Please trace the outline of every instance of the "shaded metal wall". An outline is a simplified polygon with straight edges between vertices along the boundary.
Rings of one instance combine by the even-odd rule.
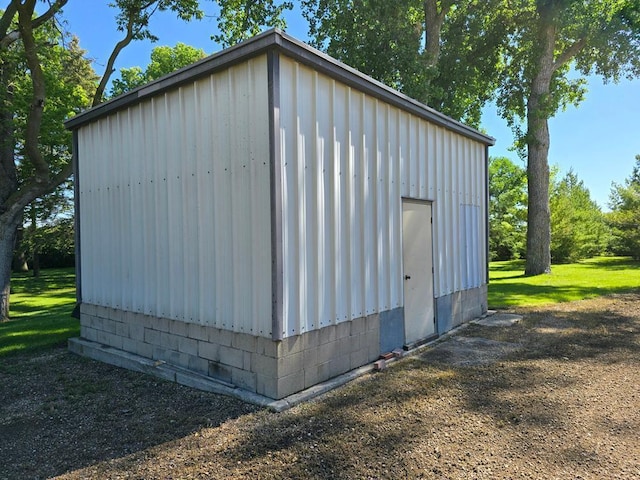
[[[283,337],[403,306],[401,197],[433,201],[434,293],[436,297],[479,286],[485,282],[486,226],[481,220],[486,213],[485,145],[427,121],[348,86],[291,59],[280,57],[279,138],[282,217],[281,221],[283,281]]]
[[[271,238],[268,87],[266,54],[133,105],[81,127],[78,136],[79,178],[82,278],[82,302],[265,336],[271,335]]]

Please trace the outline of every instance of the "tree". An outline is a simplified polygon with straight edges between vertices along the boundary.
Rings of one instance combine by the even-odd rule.
[[[152,50],[150,63],[144,72],[139,66],[120,69],[120,78],[113,79],[110,96],[114,97],[138,87],[197,61],[205,57],[206,53],[202,50],[179,42],[175,47],[163,46],[156,47]]]
[[[607,220],[612,230],[612,240],[610,248],[615,254],[624,255],[629,255],[636,259],[640,260],[640,155],[636,155],[636,162],[631,175],[622,185],[613,183],[610,195],[609,206],[612,210],[607,216]]]
[[[425,101],[426,74],[433,67],[437,61],[436,49],[438,42],[433,41],[433,35],[422,38],[424,15],[420,1],[412,0],[401,0],[394,2],[375,0],[303,0],[304,15],[309,22],[312,44],[360,71],[370,75],[388,85],[401,90],[419,100]],[[426,53],[427,43],[432,55],[428,59]],[[445,4],[442,14],[449,10],[449,6]]]
[[[392,87],[455,118],[475,126],[479,124],[481,108],[491,97],[498,86],[496,68],[500,61],[502,43],[507,41],[501,22],[493,19],[503,17],[504,1],[500,0],[425,0],[302,0],[303,13],[309,22],[312,43],[332,56]]]
[[[56,17],[69,0],[48,0],[39,2],[45,6],[44,14],[36,15],[37,0],[6,0],[6,8],[0,11],[0,320],[8,318],[11,264],[17,229],[22,221],[25,206],[53,191],[71,176],[72,168],[68,155],[61,155],[69,150],[41,142],[48,132],[45,113],[54,100],[51,79],[47,77],[47,51],[53,46],[68,47],[66,35],[59,35],[53,44],[39,33],[47,29],[59,30],[60,25]],[[105,90],[110,79],[119,53],[133,41],[143,39],[158,40],[149,29],[150,18],[158,11],[171,11],[184,21],[204,17],[197,0],[112,0],[110,4],[116,9],[116,24],[123,37],[114,47],[101,78],[95,87],[91,104],[95,106],[103,101]],[[263,25],[284,25],[278,16],[284,8],[291,8],[291,4],[286,2],[279,6],[272,0],[216,0],[222,11],[218,19],[222,26],[221,40],[228,44],[259,29]],[[22,75],[30,81],[26,104],[16,103],[16,79]],[[72,88],[80,88],[85,80],[82,69],[74,69],[74,62],[69,62],[68,83]],[[24,119],[24,130],[19,132],[13,121],[22,115]],[[82,105],[72,104],[67,117]],[[62,128],[62,119],[58,119],[55,124]]]
[[[293,3],[289,1],[284,1],[280,4],[275,3],[274,0],[216,0],[220,8],[220,13],[217,18],[219,33],[210,37],[224,47],[230,46],[260,33],[262,27],[275,27],[283,29],[287,26],[283,17],[284,11],[293,9]]]
[[[50,169],[59,170],[65,165],[71,163],[71,134],[64,128],[63,121],[75,112],[90,105],[97,78],[89,61],[84,58],[85,53],[79,46],[78,38],[73,38],[62,45],[60,32],[51,24],[46,24],[36,33],[37,43],[52,45],[38,54],[43,68],[43,74],[47,88],[48,100],[42,114],[42,120],[39,138],[40,150]],[[30,224],[26,231],[24,247],[29,247],[28,255],[35,276],[39,276],[39,250],[42,244],[39,240],[38,228],[63,211],[72,211],[72,182],[66,180],[53,191],[34,200],[27,206],[24,217]],[[13,98],[15,109],[13,121],[15,132],[18,183],[23,184],[34,175],[33,166],[30,162],[24,161],[25,153],[24,141],[27,122],[28,106],[33,94],[31,79],[28,73],[23,70],[15,75],[13,84],[14,88]]]
[[[604,253],[608,242],[609,230],[604,220],[604,215],[599,207],[590,197],[590,192],[573,171],[569,171],[560,181],[553,183],[550,201],[551,221],[551,245],[550,249],[553,263],[563,263],[572,262]]]
[[[526,243],[526,205],[527,201],[526,182],[526,170],[505,157],[492,157],[489,161],[489,247],[491,260],[507,260],[521,258],[524,254]]]
[[[528,189],[527,249],[525,274],[534,275],[551,272],[551,222],[549,202],[549,176],[548,155],[550,139],[548,121],[558,110],[572,104],[577,105],[585,95],[584,78],[573,79],[568,75],[572,66],[574,71],[584,75],[595,73],[607,80],[617,81],[622,75],[637,76],[640,72],[640,0],[512,0],[513,21],[509,32],[510,42],[506,45],[503,75],[497,103],[501,113],[515,130],[518,144],[524,152],[526,146]],[[521,122],[526,122],[526,129],[522,129]]]
[[[49,229],[63,217],[72,217],[73,205],[73,199],[71,195],[72,189],[72,181],[66,181],[58,187],[52,192],[31,202],[25,209],[24,217],[29,221],[29,225],[24,231],[24,235],[22,249],[26,251],[27,257],[27,261],[31,263],[34,277],[38,277],[40,273],[40,252],[47,249],[47,239],[43,232]]]
[[[47,111],[56,106],[56,97],[49,94],[55,91],[55,77],[51,76],[48,61],[51,51],[65,50],[69,60],[66,64],[65,81],[71,89],[81,89],[86,73],[81,55],[67,44],[65,36],[58,34],[53,45],[47,31],[58,30],[56,16],[68,0],[46,1],[46,11],[40,15],[35,14],[37,0],[8,0],[0,19],[0,320],[9,316],[9,303],[11,263],[17,228],[22,220],[25,206],[53,191],[71,175],[72,167],[65,143],[50,143],[45,140],[52,127],[62,128],[62,118],[57,118],[52,125],[48,125]],[[115,47],[93,98],[93,104],[99,103],[119,52],[134,39],[153,37],[148,29],[149,19],[154,12],[160,10],[173,10],[183,19],[201,16],[197,0],[115,0],[114,4],[118,9],[117,21],[119,29],[126,35]],[[82,105],[75,104],[69,105],[60,104],[60,108],[67,108],[66,117]],[[21,89],[21,79],[27,79],[28,88]],[[24,127],[19,129],[18,123],[22,118]]]
[[[75,256],[74,247],[75,243],[74,232],[74,219],[70,216],[58,216],[53,217],[43,224],[39,224],[37,229],[33,230],[30,227],[25,229],[23,242],[27,250],[26,258],[33,266],[34,277],[36,270],[35,264],[42,268],[49,268],[72,267],[75,263]],[[37,252],[37,259],[33,258],[34,252]]]

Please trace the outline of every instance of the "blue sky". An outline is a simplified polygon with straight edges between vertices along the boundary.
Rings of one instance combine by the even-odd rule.
[[[591,196],[601,207],[606,208],[612,181],[620,183],[629,176],[635,162],[635,155],[640,154],[640,79],[605,85],[599,77],[590,77],[587,97],[580,105],[559,113],[550,121],[551,143],[549,161],[551,165],[557,164],[564,175],[571,167],[591,192]],[[116,69],[138,65],[142,67],[148,65],[151,51],[157,45],[174,45],[179,42],[191,45],[212,53],[221,48],[209,38],[216,32],[216,6],[211,2],[201,2],[207,16],[204,20],[186,23],[179,20],[169,13],[161,13],[152,19],[151,30],[160,40],[155,44],[145,41],[132,43],[121,54],[116,65]],[[121,32],[117,32],[115,24],[115,10],[107,6],[108,1],[88,0],[71,0],[64,10],[68,31],[78,36],[82,47],[87,50],[88,57],[93,59],[96,72],[101,75],[113,45],[120,39]],[[508,150],[513,141],[512,134],[505,121],[498,117],[494,107],[488,106],[483,116],[482,127],[498,141],[490,151],[491,156],[506,156],[524,166],[515,153]],[[304,41],[307,37],[307,25],[298,12],[289,13],[287,33]]]

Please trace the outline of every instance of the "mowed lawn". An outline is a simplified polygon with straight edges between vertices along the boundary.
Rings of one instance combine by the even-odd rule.
[[[592,298],[613,293],[629,292],[640,288],[640,263],[627,257],[597,257],[571,264],[553,265],[551,274],[531,277],[524,276],[524,261],[491,262],[490,267],[490,283],[488,291],[488,303],[490,308],[507,309],[511,307],[534,306]]]
[[[11,287],[10,320],[0,323],[0,357],[17,353],[25,353],[32,350],[40,350],[55,346],[64,345],[69,337],[80,336],[79,321],[71,316],[75,303],[75,274],[73,268],[42,270],[39,278],[34,278],[31,272],[12,275]]]
[[[599,257],[572,264],[552,266],[552,275],[524,277],[524,261],[493,262],[490,266],[490,279],[488,305],[492,308],[504,309],[549,304],[590,298],[613,293],[627,292],[640,288],[640,263],[625,257]],[[0,357],[13,354],[45,349],[49,347],[64,345],[69,337],[79,336],[79,321],[70,316],[75,304],[75,274],[73,268],[43,270],[39,278],[34,278],[31,273],[17,274],[12,277],[11,320],[0,324]]]

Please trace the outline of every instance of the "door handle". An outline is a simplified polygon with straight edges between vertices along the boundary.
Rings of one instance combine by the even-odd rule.
[[[407,280],[411,279],[411,276],[410,275],[406,275],[405,274],[404,279]]]

